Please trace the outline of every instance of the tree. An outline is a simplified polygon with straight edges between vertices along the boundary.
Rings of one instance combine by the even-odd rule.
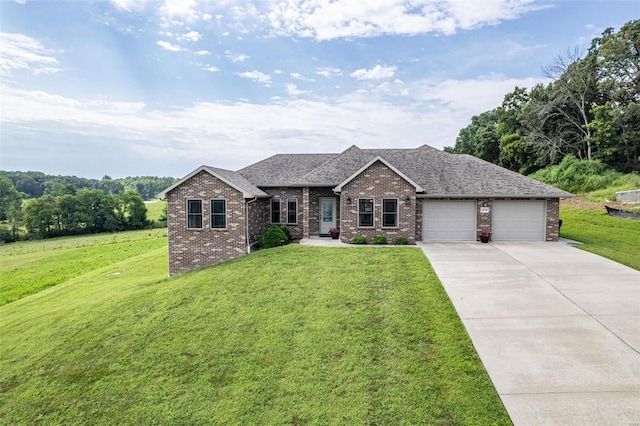
[[[147,209],[140,195],[136,192],[131,190],[126,190],[120,197],[122,205],[124,223],[127,229],[135,230],[136,229],[143,229],[148,224],[147,215]]]
[[[6,220],[9,216],[9,212],[11,208],[17,205],[18,207],[22,202],[23,196],[18,192],[11,180],[7,178],[4,174],[0,174],[0,220]]]
[[[28,200],[23,207],[23,222],[30,234],[39,238],[45,238],[52,235],[52,231],[56,224],[56,214],[55,201],[49,197],[42,197],[39,198]]]
[[[470,124],[461,130],[456,140],[455,146],[445,148],[445,151],[453,153],[463,153],[472,155],[490,162],[497,163],[499,156],[499,138],[496,129],[498,124],[497,119],[498,115],[496,110],[492,110],[473,117]]]

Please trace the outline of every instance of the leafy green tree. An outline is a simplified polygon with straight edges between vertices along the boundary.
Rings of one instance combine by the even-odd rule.
[[[38,238],[44,238],[54,235],[57,223],[55,201],[49,197],[42,197],[26,201],[23,207],[23,222],[29,233]]]
[[[17,190],[11,180],[7,178],[4,174],[0,174],[0,220],[5,220],[9,218],[9,213],[12,207],[21,205],[23,197]]]
[[[127,190],[120,196],[123,208],[124,218],[124,223],[127,229],[135,230],[138,229],[142,229],[148,225],[147,213],[147,209],[140,195],[136,192],[132,190]]]
[[[499,158],[499,137],[496,131],[498,123],[498,116],[496,110],[492,110],[473,117],[470,124],[461,130],[456,140],[455,146],[445,148],[445,151],[452,153],[460,153],[469,154],[493,163],[497,163]]]

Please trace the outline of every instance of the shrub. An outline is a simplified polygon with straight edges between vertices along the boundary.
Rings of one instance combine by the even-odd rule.
[[[404,237],[397,237],[396,239],[395,237],[394,244],[397,245],[408,245],[409,243],[409,242],[408,238]]]
[[[373,244],[380,245],[384,245],[388,243],[386,236],[382,235],[375,235],[372,240]]]
[[[356,236],[352,238],[351,243],[352,244],[357,244],[362,245],[367,244],[367,242],[366,237],[362,236]]]
[[[272,225],[263,230],[259,238],[259,244],[261,248],[270,248],[279,246],[284,245],[288,242],[287,236],[280,226]]]
[[[572,155],[566,155],[559,165],[550,166],[529,176],[535,179],[554,186],[569,192],[578,194],[607,188],[623,175],[598,160],[591,161],[581,160]]]
[[[287,242],[291,242],[293,240],[289,229],[286,227],[281,227],[281,228],[285,235],[287,239]]]

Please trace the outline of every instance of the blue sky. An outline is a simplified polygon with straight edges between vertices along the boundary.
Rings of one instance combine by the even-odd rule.
[[[439,148],[453,145],[460,129],[468,125],[472,116],[496,107],[515,86],[530,87],[544,80],[540,69],[569,48],[588,49],[591,40],[608,27],[619,29],[624,23],[640,17],[640,2],[628,0],[581,1],[485,0],[472,1],[408,0],[284,0],[152,1],[122,0],[87,2],[75,1],[0,1],[0,170],[37,170],[45,173],[89,177],[151,175],[181,177],[202,164],[235,170],[277,153],[340,152],[354,144],[362,148],[411,148],[426,144]]]

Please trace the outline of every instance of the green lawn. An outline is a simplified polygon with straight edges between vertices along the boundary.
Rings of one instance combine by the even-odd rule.
[[[29,244],[25,242],[4,245],[0,251],[0,306],[41,290],[94,270],[167,245],[167,240],[162,230],[153,230],[114,234],[104,234],[97,236],[66,238],[40,241]]]
[[[605,209],[592,209],[561,205],[560,216],[563,220],[560,236],[585,243],[579,247],[583,249],[613,260],[631,267],[640,271],[640,221],[636,220],[612,217],[607,214]]]
[[[325,424],[370,425],[427,424],[443,425],[511,423],[462,325],[435,274],[420,250],[413,248],[388,248],[381,250],[291,246],[259,251],[238,260],[169,279],[165,246],[95,270],[0,307],[0,423],[7,424]]]

